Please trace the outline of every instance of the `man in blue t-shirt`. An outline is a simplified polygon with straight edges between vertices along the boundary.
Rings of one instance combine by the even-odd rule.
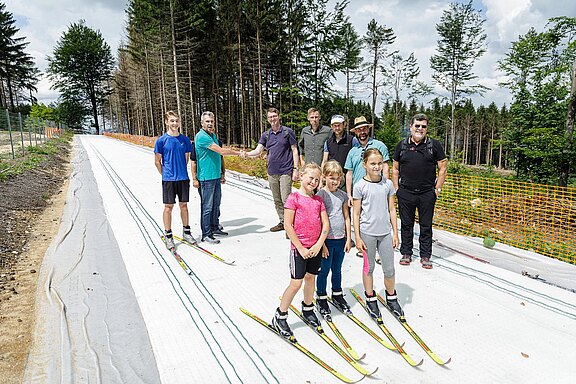
[[[180,211],[183,228],[183,239],[188,242],[195,244],[196,242],[190,231],[188,208],[190,181],[188,176],[187,165],[192,148],[191,143],[189,138],[179,133],[180,121],[178,114],[172,110],[165,113],[165,124],[167,128],[166,133],[156,140],[154,151],[155,153],[155,165],[162,177],[163,199],[164,206],[163,219],[165,230],[165,234],[164,238],[167,248],[171,250],[175,249],[171,227],[172,217],[172,212],[177,196],[179,203]]]
[[[220,243],[220,241],[213,236],[215,235],[225,236],[229,234],[219,229],[219,217],[221,198],[221,183],[224,182],[224,174],[222,171],[222,156],[229,155],[241,156],[243,152],[221,147],[215,132],[215,118],[212,112],[207,111],[202,113],[201,120],[202,129],[195,136],[194,144],[196,155],[197,170],[196,177],[200,185],[201,201],[201,215],[202,241],[214,244]]]
[[[280,114],[278,109],[272,107],[267,110],[267,119],[270,124],[271,128],[263,133],[256,148],[252,151],[245,153],[245,156],[252,157],[258,157],[266,148],[267,152],[267,169],[269,185],[272,193],[276,209],[279,219],[279,223],[270,229],[271,232],[276,232],[284,230],[284,205],[288,197],[292,190],[292,181],[296,181],[299,177],[298,170],[298,151],[296,138],[293,130],[280,124]]]

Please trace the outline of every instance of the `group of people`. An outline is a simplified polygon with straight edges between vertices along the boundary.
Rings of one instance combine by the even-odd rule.
[[[394,315],[403,321],[404,313],[398,302],[395,286],[394,249],[400,246],[401,265],[408,265],[412,262],[415,215],[418,210],[420,233],[419,238],[420,260],[423,268],[432,269],[432,222],[435,202],[441,192],[446,176],[446,156],[440,142],[427,136],[428,116],[417,113],[411,120],[409,137],[400,141],[395,148],[390,180],[388,149],[384,143],[370,136],[371,125],[364,116],[357,117],[347,134],[345,127],[346,119],[340,115],[331,116],[331,128],[320,125],[320,112],[313,108],[308,110],[309,127],[303,128],[299,142],[293,130],[281,124],[280,113],[276,108],[268,108],[266,118],[271,127],[263,132],[256,148],[248,152],[223,148],[214,131],[214,114],[204,111],[201,121],[202,128],[195,136],[194,145],[180,132],[178,116],[173,112],[166,113],[167,131],[155,145],[156,165],[162,175],[164,210],[165,240],[168,248],[174,248],[171,227],[171,212],[178,196],[185,241],[196,243],[190,232],[186,203],[189,197],[189,182],[186,165],[190,158],[195,158],[192,167],[193,185],[200,189],[202,240],[212,243],[220,242],[214,236],[226,236],[219,223],[221,184],[225,182],[223,156],[257,157],[266,149],[268,179],[279,221],[270,231],[275,232],[284,230],[290,242],[290,282],[274,315],[272,324],[283,337],[290,337],[292,332],[287,322],[288,308],[300,288],[304,283],[303,318],[312,326],[320,325],[314,309],[324,316],[329,315],[327,284],[331,272],[331,302],[345,312],[351,309],[343,294],[341,269],[345,253],[355,246],[363,260],[362,279],[369,315],[377,319],[380,315],[373,279],[377,253],[380,257],[386,295],[386,305]],[[399,240],[394,194],[396,195],[401,223]],[[300,179],[300,188],[292,193],[292,182]],[[352,241],[352,226],[356,237]]]

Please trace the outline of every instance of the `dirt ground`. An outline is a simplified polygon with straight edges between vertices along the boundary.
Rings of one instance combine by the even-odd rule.
[[[60,143],[58,155],[51,156],[36,168],[6,181],[0,182],[0,383],[8,384],[21,383],[31,341],[34,322],[34,305],[38,272],[47,248],[59,229],[60,219],[65,203],[68,177],[70,173],[70,143]]]

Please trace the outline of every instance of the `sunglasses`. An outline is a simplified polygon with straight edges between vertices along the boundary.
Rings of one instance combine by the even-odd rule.
[[[415,128],[418,128],[416,129],[420,128],[427,129],[427,125],[425,125],[415,124]]]

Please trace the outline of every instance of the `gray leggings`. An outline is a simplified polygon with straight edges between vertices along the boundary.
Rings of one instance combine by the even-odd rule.
[[[368,276],[372,276],[375,266],[375,255],[377,250],[381,259],[381,265],[384,276],[389,278],[395,276],[394,261],[394,252],[392,244],[392,238],[391,233],[381,236],[373,236],[361,233],[360,236],[365,244],[367,249],[364,253],[363,273]]]

